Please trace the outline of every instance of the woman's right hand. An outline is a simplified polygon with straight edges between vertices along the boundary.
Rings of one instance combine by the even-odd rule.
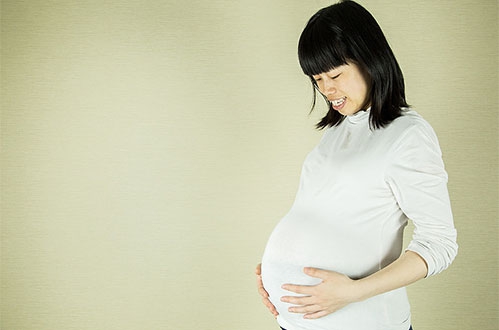
[[[269,295],[268,293],[263,286],[263,283],[261,275],[261,264],[258,264],[255,271],[257,278],[257,286],[259,294],[262,296],[262,300],[265,306],[269,309],[272,314],[276,317],[279,315],[275,307],[269,299]]]

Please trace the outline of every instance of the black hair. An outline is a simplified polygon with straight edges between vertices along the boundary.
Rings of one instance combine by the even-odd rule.
[[[368,98],[371,106],[370,113],[370,127],[379,128],[384,127],[402,114],[403,108],[409,107],[405,98],[405,90],[403,74],[391,49],[380,27],[373,16],[362,6],[353,1],[342,1],[336,4],[323,8],[310,18],[300,37],[298,47],[298,54],[300,65],[304,73],[311,78],[314,89],[314,96],[312,110],[315,106],[317,85],[311,76],[330,71],[339,66],[354,62],[366,74],[370,88]],[[317,125],[318,129],[338,125],[346,117],[333,109],[331,104],[323,94],[329,108],[328,112]]]

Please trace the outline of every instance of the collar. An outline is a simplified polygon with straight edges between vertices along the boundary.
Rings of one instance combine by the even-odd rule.
[[[347,115],[347,119],[350,123],[357,124],[366,121],[368,121],[370,113],[370,108],[366,109],[368,110],[361,110],[352,115],[348,116]]]

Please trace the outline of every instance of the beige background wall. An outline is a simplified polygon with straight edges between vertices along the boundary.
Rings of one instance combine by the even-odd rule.
[[[175,1],[171,0],[47,1],[3,0],[1,10],[1,330],[144,329],[276,329],[273,319],[261,304],[254,287],[254,270],[271,230],[293,201],[303,158],[321,136],[313,127],[321,112],[308,116],[312,89],[300,71],[295,54],[298,36],[310,15],[330,1],[248,0]],[[410,288],[416,330],[498,330],[498,6],[496,1],[360,0],[377,17],[396,53],[406,77],[409,102],[428,119],[438,133],[450,177],[450,189],[461,252],[451,269],[439,276],[421,282]]]

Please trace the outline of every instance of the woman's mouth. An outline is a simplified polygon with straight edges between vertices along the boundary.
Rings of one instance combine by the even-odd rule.
[[[330,101],[332,105],[333,108],[338,111],[338,110],[342,109],[346,102],[346,97],[343,97],[338,99],[332,100]]]

